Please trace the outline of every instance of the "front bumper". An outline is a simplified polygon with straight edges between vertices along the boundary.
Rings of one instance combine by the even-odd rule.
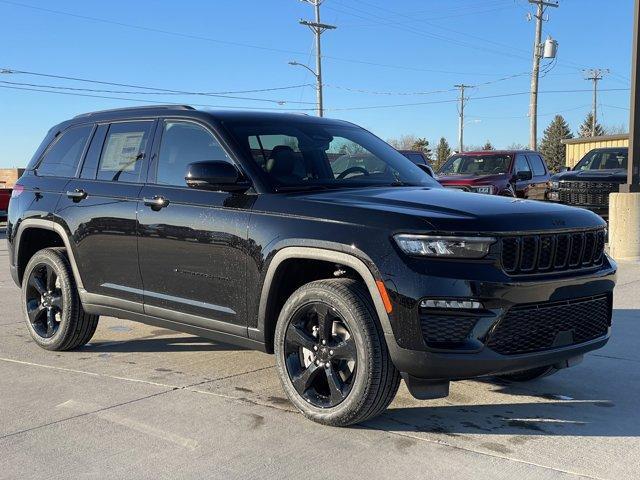
[[[410,296],[417,300],[427,297],[471,298],[480,300],[487,308],[483,328],[475,328],[467,343],[456,348],[433,348],[425,339],[420,324],[418,307],[407,300],[407,295],[400,298],[396,290],[395,294],[397,308],[392,319],[393,332],[384,332],[392,360],[398,370],[417,378],[454,380],[524,370],[536,367],[559,364],[605,345],[609,339],[610,328],[600,336],[580,343],[568,344],[525,353],[501,354],[485,345],[489,337],[488,332],[505,317],[511,308],[525,304],[530,305],[569,301],[589,297],[606,296],[610,298],[615,284],[616,266],[612,260],[607,258],[599,270],[570,277],[540,280],[526,280],[514,279],[509,282],[490,282],[478,280],[463,280],[429,276],[420,281],[416,275],[414,279],[414,291]],[[611,310],[607,314],[610,325]]]

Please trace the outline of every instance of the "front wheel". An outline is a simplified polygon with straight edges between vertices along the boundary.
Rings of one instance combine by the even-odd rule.
[[[90,340],[96,329],[99,316],[88,314],[82,308],[69,262],[63,248],[49,248],[37,252],[28,263],[24,273],[22,285],[22,306],[28,329],[34,341],[44,349],[60,351],[73,349],[85,344]]]
[[[307,417],[317,422],[334,426],[345,426],[361,422],[378,415],[388,407],[397,392],[401,377],[392,363],[368,293],[359,282],[351,279],[333,279],[316,281],[303,286],[293,293],[282,308],[275,331],[275,349],[277,369],[286,394],[295,406]]]

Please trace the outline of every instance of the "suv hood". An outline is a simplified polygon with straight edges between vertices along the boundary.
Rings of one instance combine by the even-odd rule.
[[[444,185],[481,185],[492,184],[506,180],[507,174],[487,175],[476,175],[468,174],[466,175],[438,175],[437,180]]]
[[[592,170],[570,171],[559,173],[553,176],[551,180],[558,181],[608,181],[624,183],[627,179],[627,171],[624,169],[613,169],[609,170]]]
[[[590,228],[604,225],[604,221],[592,212],[560,204],[473,193],[441,188],[407,187],[385,187],[351,190],[341,190],[298,194],[294,195],[298,201],[327,204],[321,209],[313,208],[314,212],[322,211],[322,218],[345,220],[364,225],[383,223],[390,231],[411,228],[425,228],[446,232],[502,232],[556,230],[568,228]]]

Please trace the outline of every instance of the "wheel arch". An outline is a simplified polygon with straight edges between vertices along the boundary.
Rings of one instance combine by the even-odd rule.
[[[50,247],[64,247],[70,262],[74,278],[79,289],[83,289],[83,285],[71,246],[68,235],[63,226],[51,220],[37,219],[25,219],[20,224],[17,232],[15,236],[15,256],[17,275],[19,284],[23,283],[22,282],[24,271],[29,260],[37,251]]]
[[[264,343],[266,349],[269,353],[273,353],[273,337],[280,310],[278,306],[277,292],[279,288],[278,278],[288,261],[316,261],[323,262],[331,266],[339,265],[350,268],[363,283],[368,291],[370,296],[383,332],[388,333],[392,332],[389,317],[376,282],[380,277],[373,263],[369,261],[370,267],[362,259],[352,254],[329,249],[314,247],[303,247],[290,246],[281,249],[274,255],[269,264],[262,286],[258,312],[258,324],[256,329],[249,328],[249,337]],[[318,278],[310,278],[310,282]]]

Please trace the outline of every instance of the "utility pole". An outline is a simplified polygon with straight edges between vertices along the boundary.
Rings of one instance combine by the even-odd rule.
[[[628,174],[626,184],[621,185],[620,192],[631,193],[636,193],[640,192],[640,31],[640,0],[635,0],[634,4],[633,27],[633,36],[631,66],[631,90],[630,103],[629,140]],[[635,232],[633,237],[629,237],[629,244],[638,239],[638,232]]]
[[[312,72],[316,79],[317,101],[317,113],[319,117],[322,117],[324,112],[323,101],[322,65],[321,44],[321,34],[327,30],[331,30],[336,28],[335,26],[321,23],[320,18],[320,6],[323,0],[301,0],[314,6],[315,14],[315,21],[300,20],[299,23],[308,27],[315,33],[316,59],[316,67],[315,71],[307,66],[294,61],[289,63],[292,65],[298,65],[306,68]]]
[[[540,60],[543,54],[541,41],[543,16],[547,7],[558,7],[558,3],[541,0],[528,0],[530,4],[537,4],[537,11],[534,15],[536,22],[535,36],[533,54],[533,62],[531,82],[530,105],[529,111],[530,123],[530,150],[537,150],[537,112],[538,90],[539,70]]]
[[[591,128],[591,137],[595,136],[595,129],[597,121],[597,92],[598,82],[602,79],[604,75],[609,73],[609,69],[599,69],[594,69],[583,70],[587,76],[584,78],[587,80],[593,81],[593,99],[592,112],[593,120]]]
[[[471,87],[471,85],[459,84],[453,86],[460,90],[458,113],[459,111],[459,130],[458,134],[459,152],[462,152],[464,149],[464,109],[466,101],[467,100],[464,95],[465,89]]]

